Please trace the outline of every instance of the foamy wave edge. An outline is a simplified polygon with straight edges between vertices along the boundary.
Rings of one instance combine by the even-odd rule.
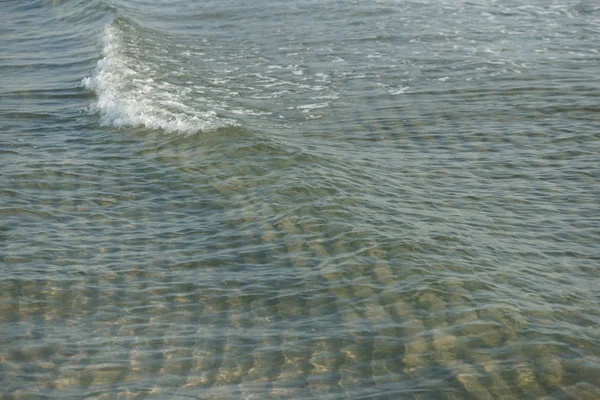
[[[168,132],[179,132],[187,134],[213,131],[224,126],[238,126],[234,120],[219,117],[215,111],[199,111],[179,101],[180,95],[192,92],[188,88],[164,83],[156,84],[153,78],[140,72],[148,70],[136,61],[125,55],[119,29],[112,24],[108,24],[103,31],[103,56],[90,76],[82,79],[81,84],[86,88],[96,93],[97,99],[90,105],[89,112],[100,114],[100,124],[104,126],[125,127],[145,127],[149,129],[159,129]]]

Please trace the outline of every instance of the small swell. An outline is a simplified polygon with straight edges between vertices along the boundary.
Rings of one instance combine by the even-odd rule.
[[[160,73],[152,63],[144,63],[143,50],[136,48],[136,41],[125,41],[125,34],[118,24],[125,24],[117,18],[105,27],[103,34],[103,57],[98,63],[90,77],[83,78],[82,85],[96,93],[97,99],[90,106],[90,112],[100,114],[100,122],[103,126],[126,127],[141,127],[188,134],[211,131],[226,126],[236,126],[235,121],[220,117],[212,110],[199,110],[185,103],[190,103],[193,95],[192,90],[185,86],[175,85],[161,80]]]

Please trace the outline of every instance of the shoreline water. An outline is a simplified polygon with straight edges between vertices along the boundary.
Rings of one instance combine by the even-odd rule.
[[[219,2],[31,1],[8,1],[0,19],[0,335],[0,398],[342,398],[499,399],[532,398],[593,399],[600,398],[598,268],[600,173],[595,155],[600,151],[597,114],[599,9],[584,2],[565,0],[467,3],[459,0],[402,2],[311,2],[234,4]]]

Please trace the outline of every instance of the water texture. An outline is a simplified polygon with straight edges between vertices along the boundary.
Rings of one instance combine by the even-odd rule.
[[[267,1],[3,0],[0,9],[0,399],[599,399],[600,393],[600,7],[594,1],[564,0]]]

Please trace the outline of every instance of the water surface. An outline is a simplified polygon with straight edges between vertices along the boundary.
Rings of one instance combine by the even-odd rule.
[[[160,398],[269,399],[600,399],[600,209],[600,83],[600,8],[593,1],[559,0],[279,1],[275,2],[107,0],[4,0],[0,20],[0,391],[4,399]]]

